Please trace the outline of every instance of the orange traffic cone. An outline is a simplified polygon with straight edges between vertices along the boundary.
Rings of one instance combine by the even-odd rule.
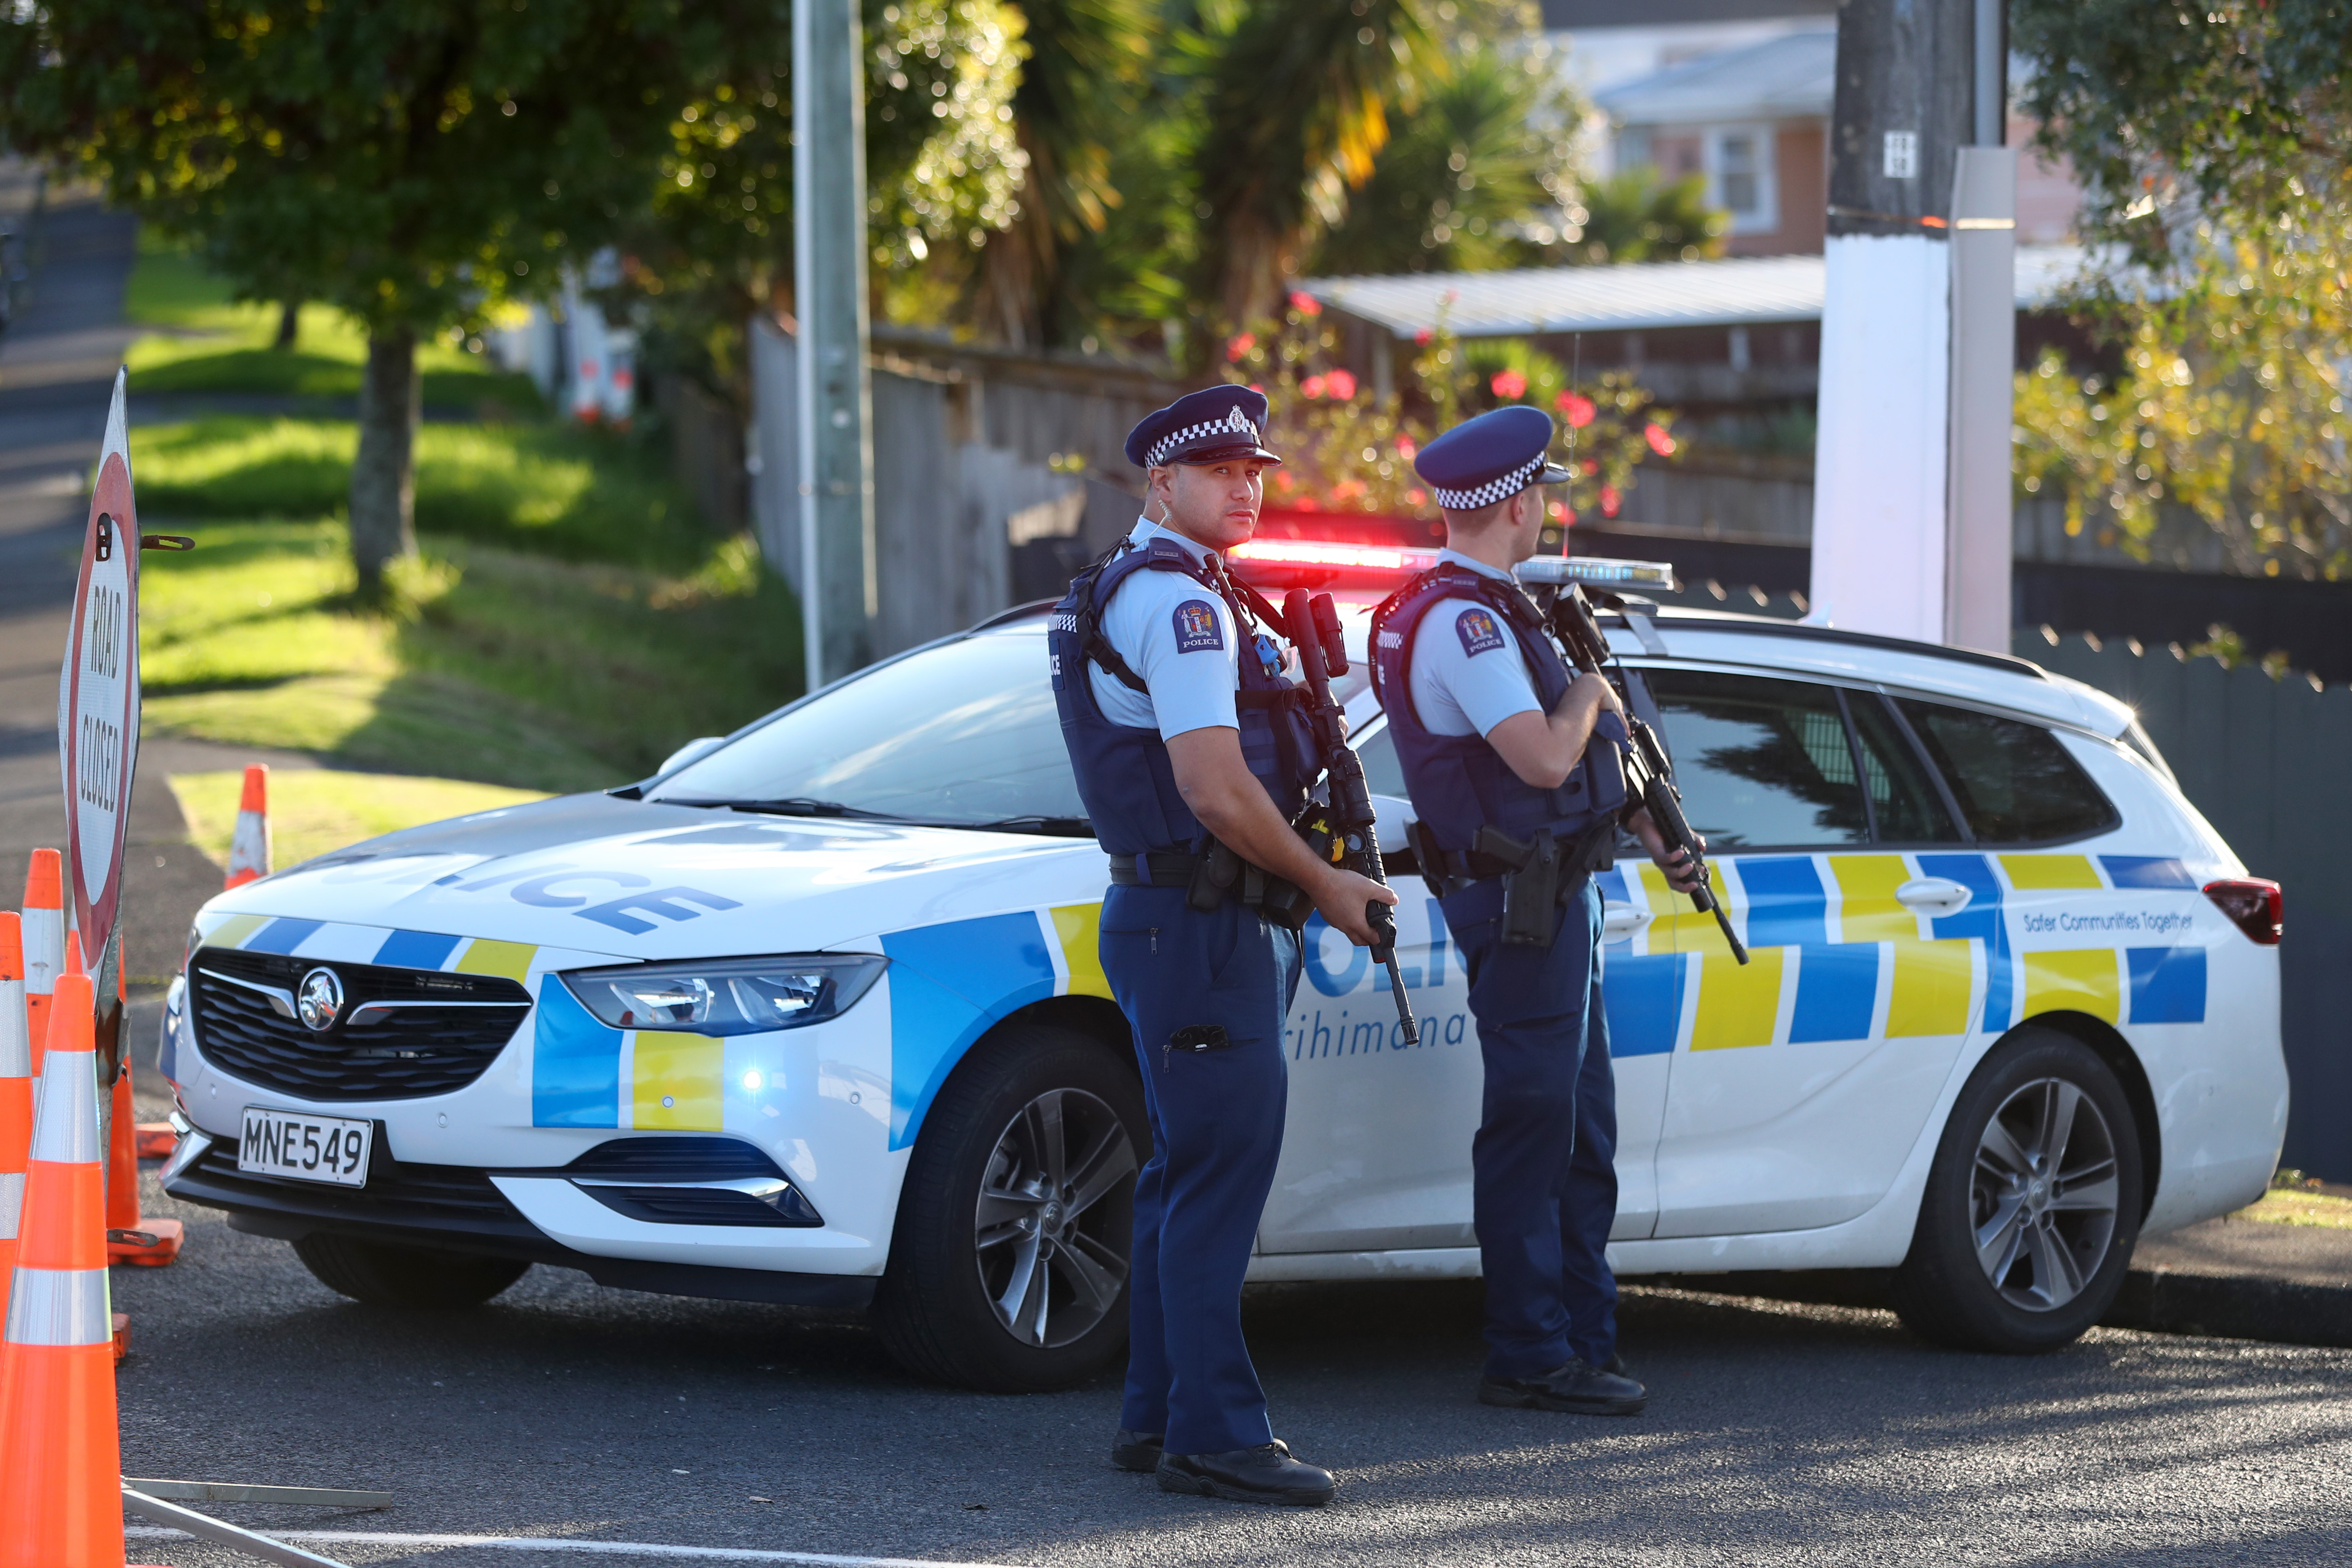
[[[176,1219],[146,1217],[141,1214],[138,1168],[140,1131],[134,1124],[131,1064],[126,1053],[112,1089],[107,1177],[107,1219],[110,1258],[144,1267],[163,1267],[176,1261],[184,1238],[184,1225]],[[127,980],[119,962],[117,965],[117,1001],[127,1004]]]
[[[38,848],[32,852],[25,889],[21,937],[26,1000],[25,1004],[34,1079],[41,1078],[47,1017],[55,980],[61,968],[65,938],[61,858],[57,849]]]
[[[271,847],[268,814],[268,766],[255,763],[245,770],[239,810],[233,833],[225,885],[228,890],[269,874],[271,867]]]
[[[33,1121],[33,1086],[29,1047],[24,1021],[20,920],[15,911],[0,911],[0,1314],[5,1314],[17,1249],[17,1238]]]
[[[168,1122],[147,1122],[135,1124],[134,1143],[136,1158],[141,1161],[167,1159],[175,1150],[179,1135]]]
[[[121,1461],[103,1229],[103,1175],[95,1083],[92,991],[87,976],[65,975],[55,985],[57,1027],[46,1052],[10,1312],[0,1353],[0,1563],[9,1568],[121,1568],[126,1559],[120,1487]]]

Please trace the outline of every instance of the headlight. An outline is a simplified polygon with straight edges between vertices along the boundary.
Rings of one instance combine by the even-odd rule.
[[[791,1028],[836,1017],[855,1005],[881,975],[888,961],[875,954],[799,954],[771,957],[633,965],[571,971],[560,976],[575,997],[600,1020],[612,1027],[645,1031],[686,1031],[720,1037]]]

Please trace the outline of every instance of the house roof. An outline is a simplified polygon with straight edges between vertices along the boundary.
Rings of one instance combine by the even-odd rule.
[[[1472,273],[1433,273],[1308,279],[1300,287],[1326,304],[1406,339],[1442,324],[1459,337],[1483,337],[1819,321],[1825,295],[1825,258],[1812,255],[1538,268]],[[2018,247],[2015,268],[2017,308],[2046,310],[2055,303],[2060,289],[2084,268],[2085,252],[2077,246]]]
[[[1829,116],[1834,91],[1836,31],[1831,27],[1793,32],[1752,45],[1715,53],[1596,93],[1594,101],[1618,123],[1643,125],[1719,123]]]

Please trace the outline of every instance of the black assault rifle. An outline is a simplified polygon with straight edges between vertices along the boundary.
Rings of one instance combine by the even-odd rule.
[[[1359,757],[1346,742],[1344,711],[1331,695],[1330,677],[1346,673],[1348,667],[1341,630],[1331,596],[1294,589],[1286,597],[1281,618],[1297,652],[1308,698],[1307,711],[1320,760],[1328,776],[1328,806],[1310,805],[1299,823],[1310,844],[1332,862],[1384,886],[1388,885],[1378,841],[1377,815]],[[1370,952],[1387,971],[1405,1044],[1417,1044],[1420,1036],[1396,957],[1396,929],[1389,905],[1369,900],[1366,919],[1376,940]]]
[[[1699,879],[1689,896],[1699,911],[1711,911],[1734,957],[1744,966],[1749,958],[1718,898],[1715,897],[1700,844],[1685,816],[1669,763],[1654,731],[1633,712],[1630,692],[1580,584],[1560,584],[1549,605],[1549,618],[1572,666],[1581,673],[1597,674],[1609,680],[1624,707],[1623,720],[1633,742],[1625,768],[1628,799],[1647,811],[1669,848],[1684,849]]]

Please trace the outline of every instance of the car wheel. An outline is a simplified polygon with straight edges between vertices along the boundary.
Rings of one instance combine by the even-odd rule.
[[[2112,1303],[2127,1269],[2142,1212],[2143,1170],[2137,1124],[2113,1070],[2087,1046],[2055,1030],[2030,1026],[2014,1031],[1981,1063],[1958,1099],[1937,1152],[1911,1249],[1895,1279],[1896,1308],[1906,1324],[1926,1338],[1959,1348],[2017,1353],[2044,1351],[2070,1342],[2100,1319]]]
[[[1135,1177],[1150,1147],[1140,1082],[1123,1058],[1086,1036],[1049,1026],[1015,1024],[976,1047],[941,1089],[924,1120],[905,1179],[887,1269],[876,1300],[876,1320],[889,1353],[911,1373],[938,1381],[991,1392],[1039,1392],[1066,1387],[1101,1371],[1125,1345]]]
[[[320,1283],[346,1297],[367,1304],[414,1309],[453,1309],[478,1306],[505,1291],[530,1268],[530,1263],[460,1252],[367,1241],[337,1235],[315,1234],[291,1243],[298,1257]]]

